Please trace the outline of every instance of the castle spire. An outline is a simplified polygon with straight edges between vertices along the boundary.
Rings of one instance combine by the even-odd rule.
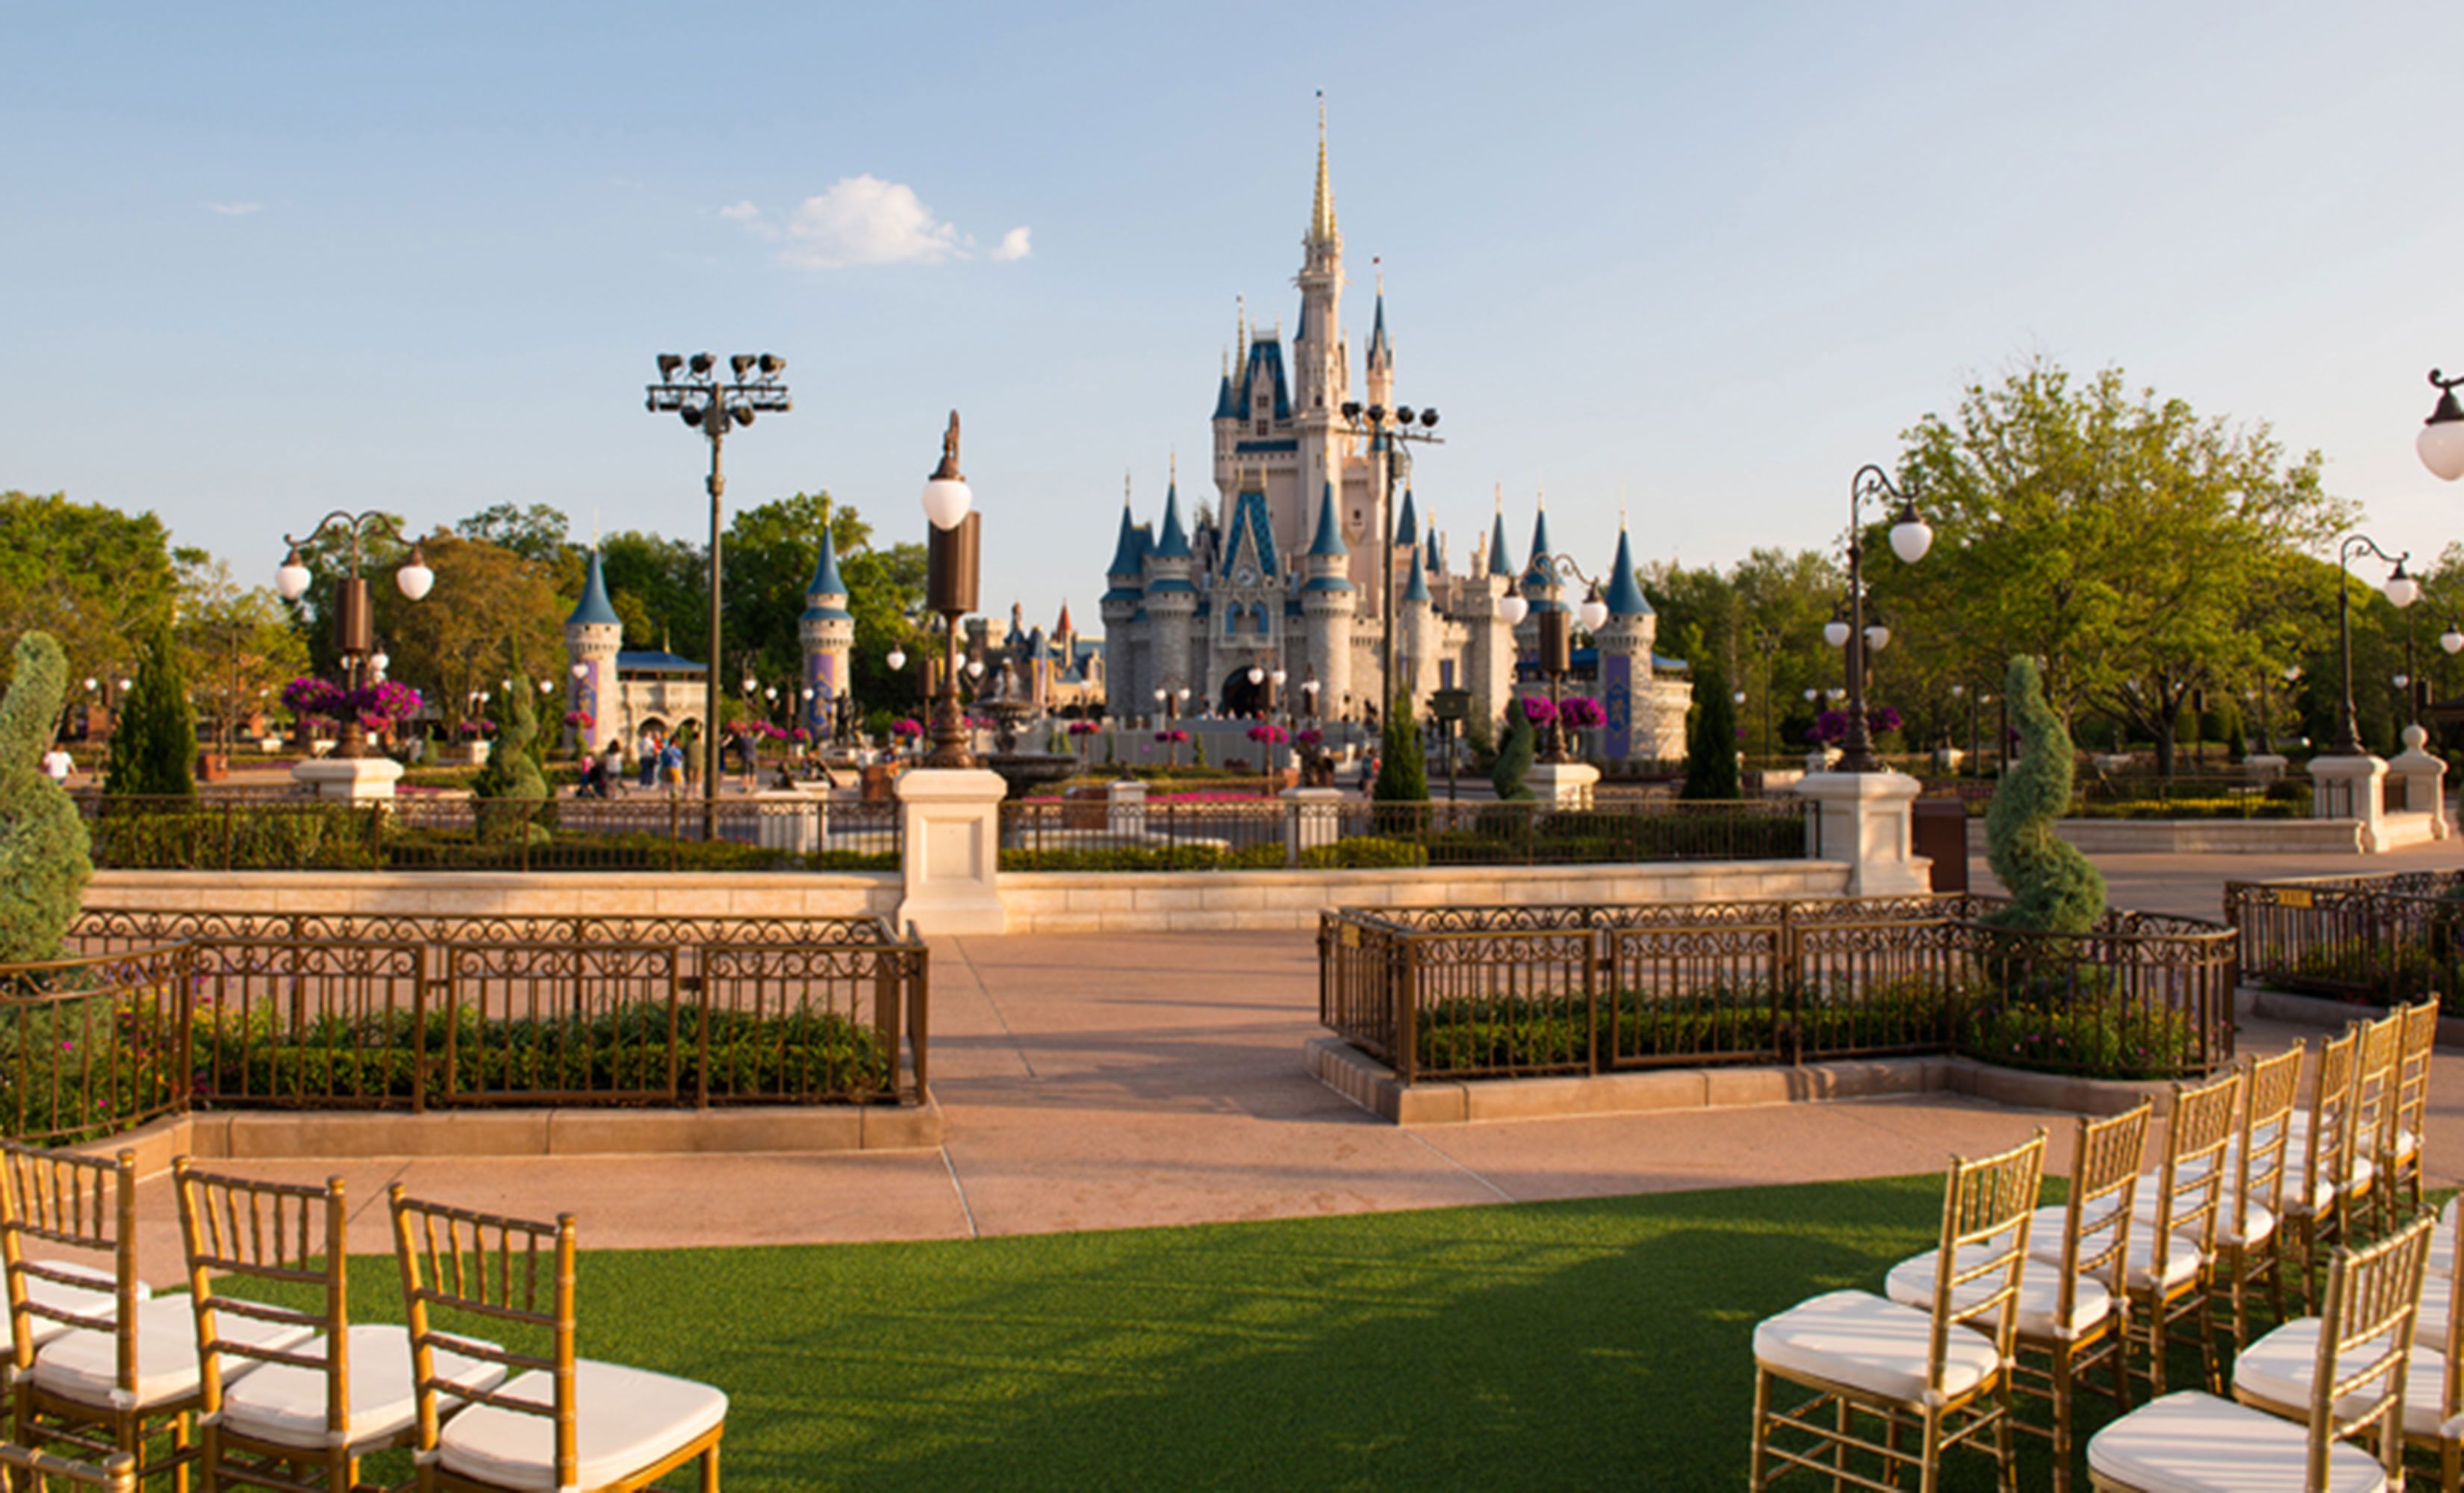
[[[1617,547],[1604,599],[1613,617],[1650,615],[1652,610],[1638,582],[1627,531],[1621,516]]]
[[[1329,173],[1325,99],[1321,89],[1318,93],[1318,146],[1314,196],[1309,239],[1312,244],[1331,242],[1337,235],[1333,196]]]
[[[567,626],[597,626],[619,625],[621,621],[611,605],[605,584],[599,550],[594,546],[590,553],[583,592],[574,610],[565,621]]]
[[[1315,535],[1308,555],[1314,557],[1342,557],[1348,555],[1348,549],[1342,538],[1336,513],[1334,496],[1331,480],[1324,484],[1322,500]]]

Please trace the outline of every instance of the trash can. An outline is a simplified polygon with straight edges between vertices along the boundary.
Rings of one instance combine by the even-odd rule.
[[[1930,885],[1935,893],[1965,893],[1969,889],[1969,819],[1966,802],[1957,797],[1920,798],[1912,802],[1911,853],[1931,859]]]

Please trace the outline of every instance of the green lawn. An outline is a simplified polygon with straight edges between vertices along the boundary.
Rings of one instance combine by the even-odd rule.
[[[1877,1289],[1889,1264],[1933,1242],[1943,1183],[1930,1177],[1197,1227],[904,1244],[585,1254],[581,1352],[704,1378],[731,1394],[724,1482],[733,1490],[895,1489],[1733,1488],[1743,1482],[1751,1394],[1750,1330],[1759,1318],[1842,1284]],[[397,1278],[390,1259],[354,1260],[354,1291],[367,1319],[401,1320]],[[1961,1457],[1947,1487],[1990,1487],[1986,1461]],[[2042,1450],[2030,1442],[2026,1486],[2046,1485]]]

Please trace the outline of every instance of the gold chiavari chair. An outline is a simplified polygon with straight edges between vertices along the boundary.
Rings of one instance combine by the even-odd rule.
[[[2274,1321],[2285,1321],[2284,1276],[2284,1230],[2280,1227],[2283,1189],[2306,1043],[2299,1042],[2275,1058],[2254,1060],[2246,1068],[2242,1118],[2237,1141],[2229,1157],[2228,1193],[2216,1226],[2213,1274],[2230,1298],[2233,1337],[2237,1353],[2249,1341],[2249,1297],[2262,1282],[2268,1285]]]
[[[504,1493],[551,1487],[562,1493],[628,1493],[697,1460],[701,1493],[719,1493],[719,1445],[728,1403],[721,1390],[682,1378],[576,1357],[576,1228],[571,1214],[547,1222],[507,1218],[412,1199],[398,1182],[388,1192],[407,1309],[419,1412],[415,1443],[420,1493]],[[553,1345],[549,1356],[515,1352],[437,1325],[439,1314],[472,1317],[546,1331]],[[441,1375],[438,1364],[447,1352],[521,1372],[495,1389],[457,1388]],[[458,1393],[471,1403],[449,1421],[443,1417],[443,1401]]]
[[[2423,1205],[2422,1174],[2428,1092],[2440,1012],[2439,1001],[2433,997],[2396,1012],[2402,1018],[2394,1108],[2376,1158],[2387,1208],[2418,1211]]]
[[[2031,1217],[2039,1190],[2046,1134],[2040,1129],[2030,1142],[1996,1156],[1953,1161],[1947,1179],[1936,1273],[1927,1307],[1920,1310],[1867,1292],[1845,1290],[1820,1295],[1760,1324],[1755,1330],[1756,1388],[1749,1486],[1757,1489],[1799,1467],[1868,1489],[1897,1488],[1903,1470],[1915,1469],[1922,1493],[1935,1489],[1943,1452],[1991,1437],[2003,1488],[2015,1489],[2010,1374]],[[1773,1406],[1775,1386],[1811,1392],[1811,1397],[1786,1409]],[[1881,1440],[1858,1434],[1859,1416],[1881,1421]],[[1885,1482],[1863,1473],[1851,1460],[1878,1460]]]
[[[32,1448],[62,1443],[100,1457],[118,1451],[139,1459],[141,1479],[170,1470],[183,1487],[194,1455],[191,1419],[200,1400],[200,1367],[190,1305],[180,1297],[141,1298],[135,1271],[136,1154],[126,1150],[110,1159],[47,1152],[0,1141],[0,1252],[10,1282],[15,1440]],[[43,1279],[69,1284],[24,1257],[26,1242],[90,1251],[113,1259],[115,1299],[110,1313],[91,1313],[48,1303],[24,1283]],[[273,1339],[296,1342],[306,1333],[272,1328]],[[148,1439],[166,1437],[169,1446],[149,1449]]]
[[[2123,1356],[2128,1341],[2127,1302],[2121,1276],[2133,1224],[2132,1213],[2154,1103],[2149,1100],[2118,1116],[2078,1120],[2068,1197],[2062,1206],[2036,1209],[2030,1225],[2030,1262],[2022,1275],[2016,1309],[2014,1388],[2045,1397],[2051,1410],[2050,1423],[2040,1426],[2014,1416],[2015,1428],[2051,1438],[2057,1490],[2068,1490],[2074,1444],[2076,1389],[2097,1366],[2109,1367],[2116,1409],[2129,1409],[2128,1382]],[[1929,1307],[1936,1281],[1939,1252],[1929,1251],[1901,1262],[1886,1278],[1885,1294],[1905,1306]]]
[[[2199,1087],[2175,1084],[2153,1204],[2137,1208],[2145,1232],[2132,1241],[2126,1257],[2125,1281],[2135,1332],[2142,1332],[2151,1395],[2167,1392],[2168,1349],[2176,1323],[2195,1326],[2209,1389],[2222,1388],[2212,1323],[2212,1267],[2227,1173],[2226,1156],[2233,1138],[2243,1077],[2234,1071]]]
[[[136,1459],[122,1453],[111,1453],[100,1465],[65,1459],[11,1442],[0,1441],[0,1493],[51,1493],[71,1487],[102,1489],[106,1493],[138,1493]]]
[[[2353,1160],[2349,1184],[2342,1190],[2343,1226],[2348,1239],[2384,1231],[2392,1218],[2387,1181],[2380,1173],[2379,1161],[2390,1147],[2398,1110],[2405,1018],[2399,1011],[2361,1024],[2361,1041],[2354,1076],[2352,1131]]]
[[[2358,1023],[2340,1036],[2321,1043],[2313,1073],[2309,1107],[2299,1111],[2287,1169],[2290,1183],[2280,1209],[2288,1244],[2294,1249],[2303,1272],[2302,1294],[2305,1309],[2316,1310],[2319,1303],[2321,1251],[2343,1241],[2346,1190],[2357,1170],[2371,1169],[2371,1163],[2356,1153],[2353,1121],[2353,1083],[2363,1035]]]
[[[201,1460],[207,1489],[226,1485],[351,1493],[368,1453],[412,1442],[418,1415],[408,1334],[405,1326],[350,1322],[346,1287],[346,1198],[339,1176],[320,1187],[247,1179],[206,1173],[182,1156],[174,1162],[175,1185],[201,1357]],[[439,1376],[460,1387],[493,1387],[505,1377],[498,1365],[439,1352]],[[317,1305],[297,1310],[231,1294],[251,1287],[313,1289]],[[297,1328],[314,1336],[278,1347],[231,1332],[240,1323]]]
[[[2091,1438],[2087,1455],[2092,1486],[2101,1493],[2248,1493],[2256,1488],[2375,1491],[2403,1485],[2401,1432],[2418,1299],[2431,1223],[2425,1216],[2367,1249],[2337,1251],[2329,1267],[2324,1314],[2312,1330],[2314,1376],[2292,1418],[2195,1390],[2167,1394],[2106,1426]],[[2376,1455],[2352,1441],[2374,1438]]]

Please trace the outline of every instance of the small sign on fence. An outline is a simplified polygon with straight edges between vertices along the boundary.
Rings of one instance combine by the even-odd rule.
[[[2298,888],[2277,888],[2274,892],[2275,905],[2282,908],[2299,909],[2311,909],[2314,905],[2314,894],[2311,889]]]

